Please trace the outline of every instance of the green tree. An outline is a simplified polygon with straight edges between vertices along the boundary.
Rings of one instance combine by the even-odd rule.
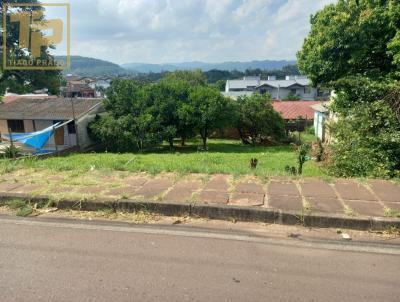
[[[298,55],[298,64],[301,71],[309,76],[314,84],[328,85],[331,81],[335,81],[346,76],[362,75],[374,79],[385,78],[388,74],[395,75],[398,67],[394,64],[399,57],[400,4],[398,0],[387,0],[383,1],[369,0],[339,0],[337,4],[328,5],[311,18],[311,31]]]
[[[295,93],[291,92],[282,100],[285,101],[297,101],[301,99],[300,96]]]
[[[39,89],[48,88],[50,93],[57,94],[59,91],[61,75],[60,71],[39,71],[17,70],[4,70],[3,53],[3,48],[0,46],[0,95],[3,95],[7,88],[12,92],[17,93],[23,93],[32,92]],[[6,36],[8,48],[7,47],[8,52],[12,54],[14,59],[29,59],[31,54],[19,48],[19,24],[15,23],[7,22],[7,36]],[[31,12],[37,10],[41,10],[42,7],[35,5],[33,6],[20,7],[19,10]],[[45,60],[49,60],[53,58],[45,47],[43,47],[40,59]],[[20,3],[35,4],[40,3],[36,0],[10,0],[6,3]],[[0,8],[0,20],[3,20],[3,5]],[[3,33],[0,36],[0,45],[3,45]],[[3,22],[0,22],[1,31],[3,31]],[[9,17],[6,18],[9,22]]]
[[[375,102],[360,104],[353,108],[348,109],[348,117],[331,126],[330,130],[334,136],[336,141],[332,146],[331,171],[336,175],[342,177],[353,177],[357,176],[366,177],[370,176],[377,177],[383,177],[387,176],[391,177],[400,176],[400,125],[389,105],[383,101],[375,101]]]
[[[154,114],[154,101],[150,94],[152,90],[151,85],[141,85],[134,81],[118,79],[112,82],[111,86],[107,91],[107,98],[104,103],[107,114],[97,119],[89,125],[89,130],[93,138],[104,145],[108,150],[121,152],[147,149],[153,147],[162,142],[166,130],[162,126],[162,122],[157,115]]]
[[[164,79],[169,80],[180,80],[184,81],[188,83],[192,86],[206,86],[207,84],[207,79],[204,73],[199,69],[200,70],[193,70],[195,71],[187,70],[179,70],[174,72],[168,73],[164,76]]]
[[[332,146],[331,169],[338,176],[395,176],[400,169],[400,143],[398,139],[400,126],[395,114],[397,101],[388,102],[386,96],[394,89],[398,88],[400,56],[400,2],[396,0],[340,0],[335,4],[330,4],[311,18],[311,31],[298,55],[298,63],[301,71],[309,76],[315,84],[331,88],[338,94],[330,108],[337,115],[337,121],[329,126],[334,138]]]
[[[284,122],[279,113],[275,111],[272,105],[272,101],[269,95],[254,94],[250,96],[239,97],[235,105],[236,119],[235,123],[241,137],[243,143],[247,144],[250,143],[254,146],[268,138],[272,138],[275,140],[281,140],[285,135],[285,129]]]
[[[189,96],[191,89],[190,84],[186,81],[174,78],[164,78],[161,82],[151,86],[151,90],[149,93],[154,102],[153,110],[153,114],[157,116],[164,130],[165,141],[166,139],[172,149],[174,138],[180,136],[183,146],[186,139],[194,135],[192,127],[184,122],[178,115],[178,109],[189,102]]]
[[[203,149],[207,150],[207,140],[214,130],[223,128],[230,123],[232,117],[231,100],[222,96],[218,90],[211,87],[198,86],[194,88],[189,97],[189,103],[182,106],[179,110],[179,115],[181,119],[199,131],[203,141]]]

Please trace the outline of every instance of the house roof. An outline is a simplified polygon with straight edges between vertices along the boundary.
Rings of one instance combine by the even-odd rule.
[[[276,111],[280,113],[285,120],[292,120],[296,119],[300,116],[304,118],[310,119],[314,119],[314,110],[311,106],[323,103],[319,101],[274,101],[273,106]]]
[[[315,111],[323,113],[325,113],[329,112],[329,110],[327,106],[328,105],[327,103],[329,102],[325,102],[323,103],[322,103],[311,106],[314,110]]]
[[[245,89],[248,87],[258,87],[263,85],[267,85],[271,87],[278,88],[278,87],[283,88],[287,88],[296,84],[304,87],[305,86],[309,86],[312,84],[310,80],[305,78],[299,78],[301,79],[285,80],[259,80],[255,79],[237,80],[228,80],[228,84],[230,89]]]
[[[50,96],[47,94],[26,94],[22,95],[11,93],[6,93],[1,100],[2,103],[9,103],[21,98],[56,98],[56,96]]]
[[[0,119],[3,120],[17,119],[22,120],[69,120],[73,119],[73,114],[71,100],[70,98],[24,98],[23,97],[8,103],[0,104]],[[95,107],[102,103],[102,99],[91,98],[89,99],[78,98],[73,100],[74,109],[76,118],[79,118]]]

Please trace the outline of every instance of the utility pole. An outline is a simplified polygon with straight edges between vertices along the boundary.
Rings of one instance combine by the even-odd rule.
[[[78,131],[78,127],[75,114],[74,101],[74,97],[73,99],[72,94],[70,99],[71,103],[72,111],[73,116],[74,124],[76,139],[77,146],[80,150],[79,136]]]
[[[13,140],[12,136],[12,132],[10,127],[8,127],[8,131],[10,139],[10,149],[12,158],[15,158],[15,152]]]
[[[78,128],[75,114],[74,101],[74,97],[72,95],[71,89],[71,85],[68,83],[67,82],[68,87],[68,91],[70,95],[70,99],[72,111],[73,118],[74,124],[75,133],[76,137],[76,143],[79,150],[80,148],[79,139]]]

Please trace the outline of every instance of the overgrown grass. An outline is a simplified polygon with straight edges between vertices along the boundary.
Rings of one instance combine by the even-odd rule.
[[[297,157],[291,146],[256,147],[244,146],[239,141],[231,140],[209,140],[209,151],[205,152],[198,151],[201,141],[192,140],[186,147],[176,147],[172,152],[166,146],[150,152],[117,154],[113,153],[74,154],[63,157],[56,157],[40,160],[29,159],[20,161],[14,165],[18,168],[25,168],[46,169],[54,171],[70,171],[83,172],[91,170],[110,170],[140,172],[148,172],[152,174],[163,172],[175,172],[180,174],[193,173],[200,173],[213,174],[220,173],[236,175],[253,174],[261,177],[280,176],[286,175],[285,166],[297,166]],[[314,163],[310,161],[305,164],[303,176],[324,176],[325,172]],[[254,170],[250,168],[250,158],[257,158],[259,162],[258,167]]]
[[[6,203],[6,204],[14,213],[17,216],[25,217],[29,215],[33,212],[33,208],[29,203],[22,200],[12,200],[7,202]]]

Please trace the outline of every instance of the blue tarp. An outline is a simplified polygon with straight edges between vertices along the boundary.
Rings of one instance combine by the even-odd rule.
[[[61,124],[62,123],[57,123],[57,124],[37,132],[29,133],[15,134],[11,134],[11,138],[10,139],[10,135],[3,135],[9,140],[13,139],[12,140],[12,141],[21,143],[33,148],[37,149],[41,149],[45,146],[48,141],[54,134],[54,128]]]

